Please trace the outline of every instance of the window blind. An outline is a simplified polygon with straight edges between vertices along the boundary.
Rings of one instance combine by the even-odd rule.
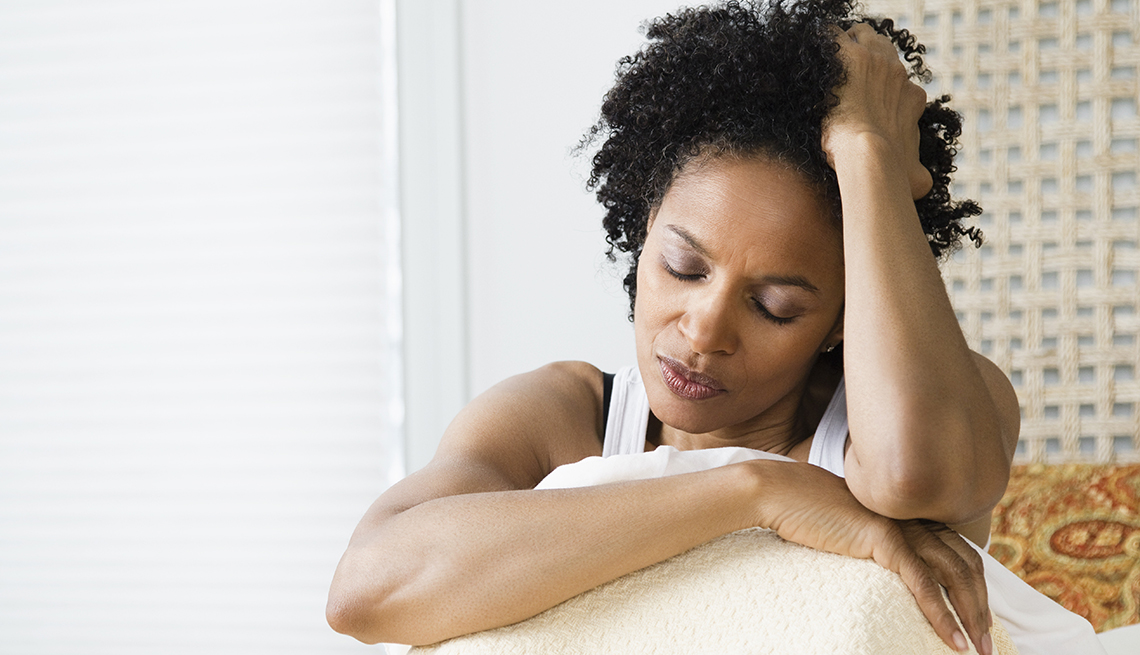
[[[398,230],[395,212],[394,12],[388,0],[245,0],[56,0],[0,3],[0,653],[26,655],[57,653],[335,653],[366,649],[324,624],[324,604],[333,569],[357,520],[374,497],[402,474]]]

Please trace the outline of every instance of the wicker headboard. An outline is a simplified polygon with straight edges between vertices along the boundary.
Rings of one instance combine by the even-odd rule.
[[[868,11],[895,17],[928,46],[928,65],[936,75],[926,89],[931,97],[950,92],[954,107],[965,116],[955,194],[979,200],[986,212],[978,220],[987,240],[980,250],[967,246],[943,266],[943,275],[969,343],[1009,373],[1021,402],[1023,418],[1018,462],[1140,462],[1140,222],[1137,171],[1140,166],[1140,83],[1140,2],[1125,0],[869,0]]]

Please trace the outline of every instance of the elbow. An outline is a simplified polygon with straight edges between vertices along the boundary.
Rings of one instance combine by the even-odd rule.
[[[885,495],[886,515],[899,519],[922,518],[941,522],[949,525],[966,524],[988,515],[1001,498],[1008,481],[1008,467],[1003,475],[998,472],[988,475],[967,475],[957,476],[942,472],[936,475],[902,475],[891,484],[891,491]]]
[[[326,606],[326,621],[334,631],[352,637],[365,644],[389,643],[419,645],[435,643],[455,634],[441,634],[437,621],[423,612],[424,601],[409,599],[405,586],[401,587],[382,573],[372,569],[366,576],[362,571],[351,577],[340,570],[332,583]]]
[[[1008,485],[1010,466],[1005,458],[996,455],[990,462],[950,460],[935,461],[920,457],[912,460],[898,459],[867,469],[861,467],[857,474],[848,476],[848,486],[857,499],[872,511],[893,519],[928,519],[951,525],[970,523],[988,514],[1001,499]]]
[[[335,631],[371,645],[382,642],[397,643],[412,643],[401,640],[401,635],[396,634],[401,623],[408,623],[399,616],[398,603],[394,603],[395,585],[385,570],[377,567],[364,567],[347,554],[338,567],[330,588],[325,611],[327,624]]]
[[[1001,499],[1007,487],[1020,421],[1017,400],[1007,379],[992,364],[986,363],[988,393],[975,394],[970,402],[962,400],[911,405],[885,415],[855,414],[851,417],[851,442],[847,457],[849,464],[848,486],[858,499],[870,509],[890,518],[901,519],[923,518],[953,525],[970,523],[986,516]],[[868,435],[860,442],[853,435]]]
[[[384,640],[381,635],[376,634],[376,621],[364,611],[359,602],[355,601],[343,594],[339,594],[335,588],[330,593],[326,608],[326,620],[331,628],[336,632],[350,636],[366,644],[375,644]]]

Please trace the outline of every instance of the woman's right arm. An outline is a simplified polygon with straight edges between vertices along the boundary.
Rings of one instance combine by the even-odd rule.
[[[328,617],[333,628],[364,641],[423,644],[523,620],[589,589],[751,524],[752,478],[744,469],[730,467],[682,476],[578,489],[533,491],[533,487],[555,466],[600,453],[599,433],[601,374],[583,364],[557,364],[503,382],[467,406],[450,426],[432,463],[385,492],[366,513],[337,569],[329,596]]]
[[[865,509],[850,493],[843,480],[811,464],[758,460],[683,475],[574,489],[536,490],[532,488],[554,467],[600,453],[601,374],[589,365],[562,363],[510,379],[477,398],[455,418],[430,465],[384,492],[363,517],[335,573],[326,613],[333,628],[365,642],[424,644],[524,620],[594,587],[686,551],[719,536],[748,527],[770,527],[789,540],[823,550],[877,561],[881,566],[900,573],[939,635],[950,644],[957,625],[943,603],[939,583],[951,588],[951,598],[976,644],[985,630],[985,591],[979,572],[962,566],[962,555],[921,527],[908,528]]]

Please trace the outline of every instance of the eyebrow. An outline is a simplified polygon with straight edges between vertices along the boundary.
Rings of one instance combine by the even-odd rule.
[[[766,275],[757,279],[758,282],[780,286],[793,286],[802,288],[813,293],[818,293],[819,289],[802,276],[798,275]],[[675,225],[667,225],[666,228],[684,241],[699,254],[705,257],[710,257],[708,250],[691,234],[683,228]]]
[[[708,251],[696,240],[696,238],[683,228],[675,225],[667,225],[666,228],[682,239],[693,249],[703,256],[708,257],[709,255]]]

